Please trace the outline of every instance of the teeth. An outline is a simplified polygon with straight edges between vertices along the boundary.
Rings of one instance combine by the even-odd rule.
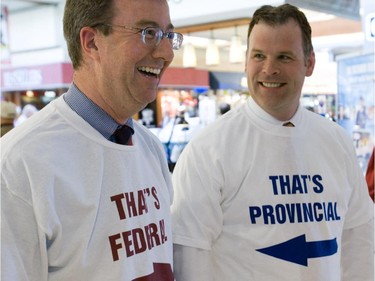
[[[151,73],[157,75],[159,75],[161,71],[161,69],[159,69],[148,67],[139,67],[138,69],[141,71]]]
[[[262,82],[263,86],[271,88],[275,88],[281,86],[281,83],[276,83],[266,82]]]

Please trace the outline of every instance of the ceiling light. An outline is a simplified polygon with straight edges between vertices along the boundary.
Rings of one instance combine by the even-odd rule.
[[[197,65],[197,58],[195,48],[190,42],[186,42],[188,43],[184,45],[183,52],[183,67],[196,67]]]
[[[242,41],[241,36],[238,35],[237,30],[237,25],[235,28],[235,35],[232,36],[231,41],[230,48],[229,59],[230,63],[241,63],[243,62],[244,56],[242,46]]]
[[[206,51],[206,65],[212,66],[214,65],[218,65],[220,62],[219,48],[215,42],[214,35],[213,37],[213,32],[211,29],[211,38],[209,41]]]

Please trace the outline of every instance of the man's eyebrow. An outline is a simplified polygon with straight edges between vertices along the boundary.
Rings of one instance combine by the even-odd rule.
[[[157,22],[150,20],[141,20],[136,23],[136,24],[140,26],[147,26],[160,27],[160,26]],[[172,25],[171,23],[167,26],[167,30],[175,29],[174,28],[173,23]]]
[[[290,51],[281,51],[276,54],[281,55],[288,55],[293,56],[295,55],[294,52]],[[253,53],[253,52],[258,53],[263,53],[263,51],[259,49],[253,48],[255,49],[251,49],[250,52]]]
[[[278,53],[280,54],[278,55],[282,55],[295,56],[295,53],[291,51],[282,51]]]

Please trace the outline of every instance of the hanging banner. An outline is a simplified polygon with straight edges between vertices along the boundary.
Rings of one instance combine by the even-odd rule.
[[[353,139],[353,142],[356,148],[357,157],[362,168],[365,172],[374,144],[374,96],[375,88],[374,53],[343,58],[338,60],[338,73],[337,122],[346,129]]]

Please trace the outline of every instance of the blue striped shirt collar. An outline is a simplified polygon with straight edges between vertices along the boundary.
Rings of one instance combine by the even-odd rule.
[[[80,91],[73,82],[63,97],[65,101],[72,109],[95,129],[101,133],[106,139],[109,139],[116,129],[120,126],[112,117]],[[132,118],[129,118],[125,124],[133,129],[133,123]]]

